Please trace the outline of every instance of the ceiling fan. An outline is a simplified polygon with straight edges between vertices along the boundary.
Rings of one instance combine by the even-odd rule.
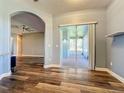
[[[25,25],[22,25],[23,32],[26,31],[30,31],[28,32],[34,31],[34,30]]]
[[[19,26],[17,25],[11,25],[12,28],[19,28]]]
[[[25,25],[20,25],[22,26],[16,25],[12,25],[11,27],[13,28],[22,29],[23,32],[27,31],[32,32],[30,31],[35,31],[29,27]]]

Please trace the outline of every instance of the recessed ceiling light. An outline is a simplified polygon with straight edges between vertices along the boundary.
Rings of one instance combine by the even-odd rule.
[[[68,0],[69,3],[76,4],[81,2],[81,0]]]

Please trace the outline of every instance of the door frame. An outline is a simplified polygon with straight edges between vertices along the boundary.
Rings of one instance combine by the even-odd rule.
[[[89,39],[88,38],[89,42],[89,48],[88,46],[89,51],[89,66],[88,69],[91,70],[95,70],[96,64],[96,25],[99,23],[96,21],[92,22],[90,22],[75,24],[69,24],[59,25],[58,28],[58,32],[60,28],[60,27],[67,26],[74,26],[87,25],[93,25],[94,23],[94,30],[92,34],[93,36],[93,47],[90,47],[91,43],[90,36],[90,31],[88,31]],[[60,67],[61,65],[61,34],[60,33],[62,32],[59,32],[60,40]],[[92,55],[90,52],[94,53]],[[91,49],[91,51],[89,50]],[[92,58],[92,56],[93,56],[93,57]]]

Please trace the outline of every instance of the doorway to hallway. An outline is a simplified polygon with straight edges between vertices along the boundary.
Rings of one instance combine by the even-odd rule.
[[[91,54],[89,53],[92,53],[91,50],[90,46],[91,42],[94,42],[92,41],[96,39],[92,39],[95,37],[91,37],[95,34],[93,32],[91,35],[91,31],[95,31],[93,26],[95,25],[90,25],[86,24],[88,25],[72,25],[64,26],[60,26],[59,30],[60,32],[60,44],[61,48],[60,53],[60,59],[61,65],[62,67],[79,68],[88,69],[90,68],[92,64],[91,62],[95,62],[90,60],[92,59],[90,58]],[[92,56],[95,57],[95,53],[94,51],[93,53],[94,53]],[[93,47],[94,49],[92,50],[95,51],[95,47],[95,46]],[[93,40],[90,40],[91,39]]]
[[[23,11],[19,11],[21,12],[14,13],[11,17],[11,71],[14,72],[15,72],[15,67],[17,70],[21,70],[19,69],[32,65],[30,64],[38,65],[40,65],[39,64],[43,66],[44,65],[45,53],[45,24],[43,20],[38,16],[32,13]]]

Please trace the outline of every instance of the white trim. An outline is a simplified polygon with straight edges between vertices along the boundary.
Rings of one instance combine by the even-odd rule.
[[[44,57],[44,55],[21,55],[23,56],[19,56],[22,57]]]
[[[88,33],[89,37],[89,42],[87,43],[89,43],[88,47],[89,55],[89,67],[91,70],[95,70],[95,65],[96,57],[95,53],[96,55],[95,51],[96,53],[96,26],[95,24],[92,28],[89,24],[89,28],[87,29],[89,29]],[[92,30],[93,28],[93,32]]]
[[[61,66],[56,64],[52,64],[50,65],[44,65],[44,68],[56,67],[60,68]]]
[[[109,34],[105,36],[106,38],[110,37],[114,37],[124,35],[124,34],[123,30],[122,32],[117,32]]]
[[[124,83],[124,78],[115,73],[108,69],[108,73],[109,73],[116,78],[123,83]]]
[[[0,74],[0,80],[5,77],[7,77],[11,75],[11,70],[10,72],[2,74],[1,76]]]
[[[107,71],[107,73],[109,69],[107,68],[102,68],[96,67],[95,70],[98,71]]]
[[[114,77],[123,83],[124,83],[124,78],[120,76],[114,72],[107,68],[97,68],[94,70],[101,71],[106,71]]]
[[[86,25],[93,24],[97,24],[99,22],[97,21],[91,21],[93,22],[89,22],[77,23],[67,24],[59,25],[59,27],[68,26],[74,26],[77,25],[75,26],[80,25]]]

